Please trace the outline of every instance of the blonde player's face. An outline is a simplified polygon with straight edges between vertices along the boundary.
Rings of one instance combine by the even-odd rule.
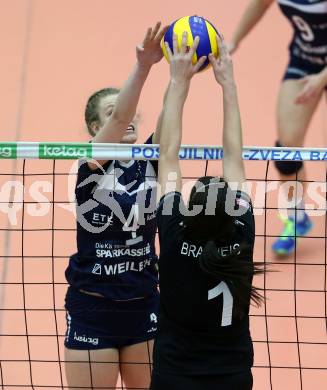
[[[99,110],[100,126],[101,127],[103,126],[112,113],[117,100],[118,94],[113,95],[108,95],[104,97],[100,100],[98,110]],[[127,128],[125,134],[122,139],[120,143],[129,143],[133,144],[137,141],[138,133],[139,116],[140,115],[136,114],[133,120]]]

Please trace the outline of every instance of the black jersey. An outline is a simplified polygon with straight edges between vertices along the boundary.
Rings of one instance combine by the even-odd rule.
[[[125,300],[152,295],[156,292],[158,280],[156,267],[157,257],[155,251],[156,217],[156,190],[157,162],[143,161],[130,161],[125,163],[116,160],[107,162],[102,166],[95,170],[89,168],[87,161],[80,162],[75,192],[77,207],[77,253],[71,256],[66,273],[67,283],[76,288],[98,293],[108,298],[116,300]],[[150,137],[147,143],[152,142]]]
[[[284,15],[288,18],[294,29],[294,33],[292,41],[290,45],[290,50],[291,56],[297,57],[313,65],[322,66],[327,65],[327,0],[278,0],[278,3]]]
[[[180,193],[172,192],[167,194],[162,198],[157,210],[157,216],[160,246],[159,266],[161,299],[158,332],[154,350],[154,369],[158,372],[176,373],[188,375],[207,374],[215,374],[244,371],[253,365],[253,348],[249,330],[248,305],[242,319],[233,316],[233,297],[228,286],[229,281],[215,280],[211,279],[200,270],[198,260],[203,248],[202,243],[190,242],[184,238],[183,216],[179,207],[185,207]],[[241,243],[246,243],[249,247],[249,261],[253,261],[253,250],[255,234],[254,220],[249,198],[246,194],[237,193],[237,202],[245,214],[235,218],[236,235],[218,249],[223,256],[240,247]]]

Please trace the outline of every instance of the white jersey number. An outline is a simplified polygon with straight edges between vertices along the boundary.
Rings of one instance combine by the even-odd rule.
[[[132,207],[131,211],[124,225],[123,230],[124,231],[130,231],[133,238],[126,240],[126,245],[133,245],[143,241],[143,236],[139,236],[137,235],[137,231],[139,227],[140,226],[138,222],[139,220],[139,205],[135,203]]]
[[[301,36],[304,41],[311,42],[314,40],[314,34],[311,28],[307,22],[302,18],[299,16],[294,15],[293,14],[292,19],[294,23],[301,32]]]
[[[223,295],[223,308],[222,315],[221,326],[230,326],[232,323],[233,301],[233,297],[226,283],[222,281],[217,286],[212,289],[208,291],[208,300],[211,300],[217,297],[221,294]]]

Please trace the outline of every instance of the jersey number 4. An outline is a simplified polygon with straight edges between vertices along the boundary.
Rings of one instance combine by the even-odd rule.
[[[233,297],[226,283],[222,281],[217,286],[212,289],[208,291],[208,300],[216,299],[219,295],[223,294],[223,308],[222,315],[221,326],[230,326],[232,323],[233,301]]]
[[[142,235],[138,236],[137,231],[139,227],[139,222],[138,224],[139,218],[139,205],[135,203],[132,207],[131,211],[124,225],[123,230],[126,231],[130,231],[132,236],[131,239],[126,240],[126,245],[134,245],[138,243],[143,241],[143,237]]]

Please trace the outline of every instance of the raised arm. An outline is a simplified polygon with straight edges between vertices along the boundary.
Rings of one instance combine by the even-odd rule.
[[[223,148],[224,152],[223,161],[223,176],[226,182],[230,183],[233,188],[232,183],[242,184],[245,180],[245,175],[244,164],[242,158],[242,132],[240,115],[237,94],[237,90],[234,78],[232,61],[226,45],[222,38],[217,36],[217,41],[219,48],[220,56],[218,60],[212,55],[208,56],[213,68],[214,74],[217,81],[221,86],[223,91],[223,109],[224,113],[223,136]]]
[[[246,9],[235,31],[229,44],[229,50],[231,54],[236,50],[240,43],[247,34],[251,31],[254,26],[258,23],[274,0],[251,0]]]
[[[192,63],[192,58],[197,48],[199,41],[198,37],[195,38],[193,46],[187,51],[187,33],[183,33],[182,46],[180,50],[178,49],[177,36],[173,36],[173,53],[166,42],[167,51],[169,56],[171,78],[162,115],[162,121],[160,143],[160,151],[158,180],[162,191],[158,191],[158,200],[166,193],[174,190],[181,191],[181,175],[179,159],[179,150],[181,145],[182,133],[182,119],[184,106],[188,93],[191,79],[204,63],[206,57],[202,57],[195,66]],[[173,186],[167,184],[173,182]]]
[[[163,107],[161,112],[158,118],[156,126],[156,129],[152,139],[152,143],[155,144],[160,144],[161,131],[162,127],[162,121],[165,103],[166,103],[168,92],[170,83],[169,83],[166,89],[163,101]]]
[[[111,115],[108,119],[104,126],[100,128],[93,139],[93,142],[98,142],[102,143],[111,142],[113,143],[120,142],[128,126],[135,116],[137,106],[143,86],[151,69],[152,65],[160,61],[163,55],[160,45],[160,42],[167,28],[160,29],[161,23],[158,22],[154,28],[149,28],[142,43],[136,47],[137,62],[127,80],[124,84],[118,96],[115,106]]]

